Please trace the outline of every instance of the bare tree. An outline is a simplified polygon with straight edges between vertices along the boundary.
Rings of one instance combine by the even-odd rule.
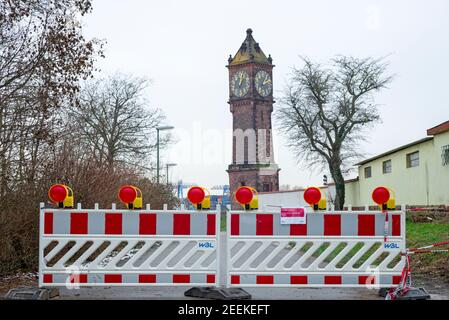
[[[102,56],[102,42],[94,39],[86,40],[83,36],[81,17],[91,11],[91,0],[1,0],[0,5],[0,233],[2,237],[0,244],[0,274],[6,270],[15,271],[36,265],[37,259],[36,254],[38,239],[38,218],[36,214],[36,203],[45,199],[45,190],[48,186],[46,175],[51,175],[53,160],[51,151],[55,140],[55,128],[62,125],[56,121],[63,105],[69,101],[75,104],[80,80],[88,78],[94,69],[94,64],[97,57]]]
[[[373,99],[374,93],[386,87],[392,81],[392,76],[386,74],[388,65],[383,59],[345,57],[340,55],[332,60],[331,69],[303,58],[305,65],[301,68],[294,68],[290,79],[281,98],[281,106],[277,113],[277,117],[281,128],[288,140],[288,145],[296,154],[299,160],[311,168],[327,166],[335,183],[336,189],[335,207],[339,209],[343,208],[345,200],[345,190],[344,175],[351,161],[361,156],[358,147],[359,142],[364,139],[364,129],[381,119]]]
[[[82,34],[82,26],[79,19],[91,10],[91,0],[9,0],[0,2],[0,205],[6,201],[6,194],[15,190],[20,183],[32,183],[42,162],[43,151],[52,140],[51,131],[55,112],[68,100],[75,103],[80,79],[89,77],[94,69],[93,65],[95,58],[102,55],[102,43],[94,39],[87,41]]]
[[[156,147],[156,128],[166,118],[160,109],[148,109],[148,103],[144,96],[148,83],[146,79],[118,73],[110,77],[87,82],[80,93],[80,104],[70,108],[69,119],[74,127],[72,131],[82,136],[85,143],[98,162],[108,164],[111,169],[118,162],[133,165],[144,169],[151,170],[150,156]],[[159,142],[162,147],[168,143],[169,134]]]

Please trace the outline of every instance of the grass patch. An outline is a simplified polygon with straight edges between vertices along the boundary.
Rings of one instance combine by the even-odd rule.
[[[407,239],[407,248],[414,248],[433,244],[435,243],[449,241],[449,219],[442,219],[429,223],[414,223],[410,221],[406,221]],[[411,261],[412,269],[418,273],[427,274],[433,274],[441,276],[449,280],[449,253],[426,253],[424,254],[411,255]]]
[[[336,264],[337,269],[338,268],[343,268],[346,263],[359,251],[360,251],[364,244],[361,242],[359,242]]]
[[[429,223],[415,223],[407,221],[406,225],[407,237],[407,247],[417,247],[445,241],[449,241],[449,221],[445,221]]]
[[[354,264],[353,267],[355,268],[359,268],[372,256],[375,251],[379,249],[379,247],[383,244],[379,243],[374,243]]]
[[[339,253],[347,246],[347,243],[341,243],[336,246],[336,247],[323,261],[323,262],[325,265],[329,264],[332,260],[336,258]]]
[[[322,255],[322,254],[330,245],[330,243],[328,242],[324,242],[320,247],[316,249],[316,251],[312,253],[311,257],[316,258],[317,258]]]

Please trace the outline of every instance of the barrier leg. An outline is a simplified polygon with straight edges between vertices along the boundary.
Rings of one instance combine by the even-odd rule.
[[[212,287],[194,287],[188,290],[184,294],[185,296],[198,298],[218,300],[234,300],[251,299],[251,294],[240,288],[228,288],[228,268],[229,258],[228,256],[229,248],[227,248],[229,232],[227,231],[224,239],[222,239],[221,230],[221,213],[220,206],[217,206],[216,232],[217,232],[216,261],[217,265],[216,286]],[[221,281],[221,277],[222,265],[224,265],[224,272],[225,278],[224,285]],[[225,255],[224,264],[222,264],[222,252]],[[227,213],[227,223],[226,227],[228,231],[229,222]]]

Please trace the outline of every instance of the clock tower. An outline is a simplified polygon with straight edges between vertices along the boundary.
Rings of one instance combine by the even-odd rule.
[[[228,60],[229,80],[229,98],[230,110],[233,116],[233,144],[232,163],[228,167],[230,189],[233,208],[241,208],[234,200],[233,194],[238,187],[243,185],[253,187],[259,192],[279,191],[279,167],[274,163],[271,116],[273,109],[273,89],[272,74],[273,66],[271,56],[266,56],[252,36],[252,30],[248,28],[245,39],[235,56],[230,56]]]

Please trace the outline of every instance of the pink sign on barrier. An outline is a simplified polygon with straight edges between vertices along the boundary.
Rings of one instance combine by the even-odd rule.
[[[281,208],[281,224],[306,224],[306,211],[304,207],[300,207],[302,208]]]

